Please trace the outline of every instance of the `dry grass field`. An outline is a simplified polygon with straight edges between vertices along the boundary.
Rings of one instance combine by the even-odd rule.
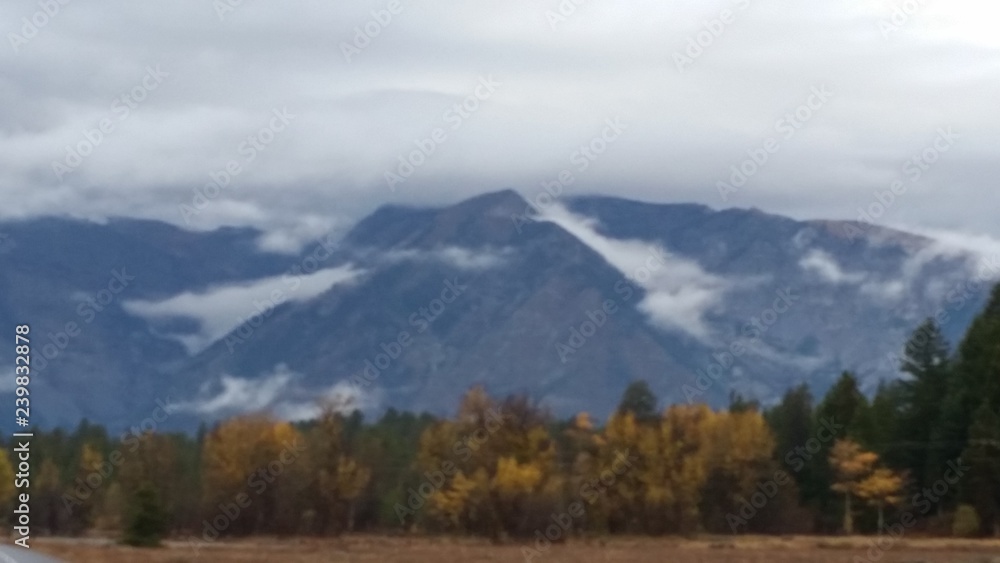
[[[883,552],[869,551],[873,538],[841,538],[791,537],[785,538],[744,537],[740,538],[671,539],[627,538],[571,542],[555,546],[534,558],[535,562],[560,563],[615,562],[740,563],[847,562],[866,561],[920,563],[1000,563],[1000,541],[983,541],[902,539]],[[184,542],[170,542],[162,549],[140,550],[118,546],[106,541],[50,539],[36,541],[32,551],[46,553],[73,563],[252,563],[311,563],[342,562],[401,563],[490,563],[526,561],[520,544],[496,545],[481,540],[440,538],[406,538],[357,535],[333,540],[261,540],[213,543],[197,551]]]

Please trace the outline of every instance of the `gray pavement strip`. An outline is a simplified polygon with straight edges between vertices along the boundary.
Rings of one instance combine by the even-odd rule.
[[[24,548],[2,545],[0,548],[0,563],[64,563],[60,561],[44,555],[35,554]]]

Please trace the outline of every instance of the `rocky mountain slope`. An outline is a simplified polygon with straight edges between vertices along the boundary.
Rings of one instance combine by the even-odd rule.
[[[344,238],[315,240],[296,255],[261,252],[256,242],[262,233],[246,228],[195,234],[161,223],[119,219],[103,225],[55,218],[0,224],[0,326],[30,323],[36,361],[32,389],[37,423],[74,424],[84,417],[123,428],[142,423],[167,397],[175,407],[163,426],[190,427],[195,421],[266,407],[292,419],[309,416],[322,395],[349,396],[361,408],[373,413],[387,407],[448,413],[467,387],[480,382],[496,393],[526,392],[561,415],[583,410],[606,416],[630,380],[645,377],[663,400],[724,402],[732,389],[767,402],[802,380],[821,393],[843,369],[856,369],[870,388],[882,377],[896,377],[895,358],[908,334],[924,317],[938,315],[952,340],[959,337],[982,302],[988,285],[975,282],[981,273],[1000,276],[1000,264],[915,235],[845,222],[802,222],[753,210],[715,210],[700,205],[643,203],[610,197],[567,198],[535,210],[515,191],[486,194],[437,210],[386,205],[359,222]],[[11,399],[13,367],[0,381],[1,401]],[[12,366],[12,350],[0,350],[1,365]]]

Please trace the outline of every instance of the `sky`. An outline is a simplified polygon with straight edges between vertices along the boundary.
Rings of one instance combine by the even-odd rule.
[[[565,195],[607,194],[658,202],[699,202],[715,207],[753,207],[798,218],[858,219],[864,210],[869,221],[991,246],[1000,238],[999,192],[1000,99],[1000,5],[984,1],[851,0],[817,3],[766,0],[596,2],[589,0],[539,0],[319,2],[175,1],[167,3],[45,0],[0,4],[0,220],[61,213],[98,220],[111,216],[151,217],[201,231],[223,225],[251,225],[270,231],[272,247],[289,249],[319,233],[345,227],[383,203],[439,205],[510,187],[531,198],[556,181]]]

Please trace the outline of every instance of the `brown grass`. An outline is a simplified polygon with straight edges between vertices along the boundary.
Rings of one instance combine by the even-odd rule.
[[[46,553],[72,563],[257,563],[318,563],[322,562],[421,563],[450,563],[513,562],[526,561],[522,551],[528,544],[495,545],[482,540],[459,538],[409,538],[356,535],[330,540],[298,539],[262,539],[204,544],[198,552],[187,542],[168,542],[165,548],[140,550],[118,546],[107,540],[36,539],[32,551]],[[658,563],[666,561],[681,563],[738,562],[742,563],[847,562],[869,560],[868,551],[874,539],[862,537],[840,538],[790,537],[720,537],[694,540],[665,538],[624,538],[579,540],[556,546],[534,558],[534,562],[557,563],[614,562]],[[975,563],[1000,563],[1000,541],[980,541],[933,539],[902,539],[885,552],[878,562]]]

